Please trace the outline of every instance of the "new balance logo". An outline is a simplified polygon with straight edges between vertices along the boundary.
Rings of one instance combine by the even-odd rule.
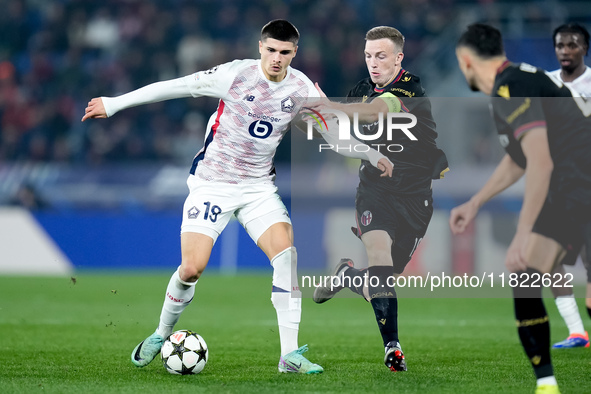
[[[254,101],[255,97],[256,96],[252,95],[247,94],[243,99],[250,102]]]

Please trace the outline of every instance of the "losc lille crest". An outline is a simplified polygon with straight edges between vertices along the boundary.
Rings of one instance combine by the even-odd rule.
[[[284,112],[290,113],[293,111],[294,107],[294,102],[289,96],[281,101],[281,110]]]
[[[187,211],[188,220],[189,219],[196,219],[198,216],[200,212],[201,211],[194,206]]]

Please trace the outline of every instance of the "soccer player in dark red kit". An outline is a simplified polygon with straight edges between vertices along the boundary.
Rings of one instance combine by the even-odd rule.
[[[341,278],[339,287],[320,286],[315,289],[314,301],[318,303],[326,302],[345,287],[367,299],[372,306],[385,349],[384,363],[391,371],[407,371],[406,359],[399,341],[398,324],[398,300],[393,280],[395,275],[402,273],[425,234],[433,213],[432,180],[441,178],[448,169],[446,156],[436,145],[436,126],[431,113],[431,105],[419,78],[402,68],[404,37],[396,28],[385,26],[379,26],[367,31],[364,53],[369,77],[362,80],[348,93],[347,103],[320,101],[316,108],[320,111],[332,108],[343,112],[352,118],[356,114],[362,126],[360,132],[366,135],[377,135],[379,116],[389,113],[407,113],[416,117],[416,125],[408,129],[414,139],[404,132],[392,133],[391,138],[385,132],[374,142],[395,166],[391,178],[383,177],[363,160],[359,170],[360,181],[355,201],[357,226],[354,231],[364,244],[368,258],[368,270],[354,268],[352,260],[344,259],[336,266],[333,276]],[[367,287],[355,287],[355,283],[370,283]],[[365,274],[374,279],[370,281],[362,280]],[[318,85],[320,95],[326,97]]]
[[[550,356],[550,330],[548,317],[542,299],[542,286],[534,284],[563,260],[568,250],[580,250],[582,244],[591,245],[591,132],[591,105],[579,97],[573,97],[572,90],[543,70],[524,63],[516,64],[507,61],[500,31],[486,24],[472,24],[460,37],[456,49],[459,66],[471,89],[492,96],[492,109],[500,140],[506,154],[484,186],[467,202],[451,211],[450,226],[454,234],[462,232],[473,219],[482,205],[522,177],[526,176],[524,198],[515,235],[508,249],[505,264],[515,279],[512,286],[519,338],[537,377],[537,393],[559,393]]]

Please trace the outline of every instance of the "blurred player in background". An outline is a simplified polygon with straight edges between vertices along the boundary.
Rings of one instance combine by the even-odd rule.
[[[360,183],[357,190],[356,203],[356,227],[353,232],[364,244],[368,258],[368,270],[354,268],[352,260],[342,259],[336,268],[333,275],[340,278],[341,287],[316,287],[313,301],[322,303],[332,298],[339,291],[345,287],[366,298],[372,305],[385,348],[384,362],[391,371],[407,371],[407,364],[399,341],[398,326],[398,304],[396,291],[392,280],[394,275],[402,273],[424,235],[433,213],[431,179],[440,179],[448,169],[445,155],[435,144],[437,135],[429,101],[418,77],[402,68],[404,37],[396,28],[381,26],[369,30],[366,35],[365,58],[370,77],[362,80],[348,92],[348,103],[321,101],[316,108],[320,111],[330,108],[342,111],[352,118],[354,113],[358,114],[363,134],[373,135],[377,134],[379,114],[398,112],[411,113],[417,117],[417,125],[409,129],[417,140],[412,140],[400,131],[392,133],[392,139],[388,141],[386,133],[372,143],[382,144],[382,150],[394,164],[393,178],[380,177],[379,172],[363,160],[359,170]],[[356,287],[353,283],[361,283],[364,274],[379,280],[369,281],[369,287]],[[319,94],[326,97],[318,85]]]
[[[591,68],[585,65],[584,57],[588,55],[590,36],[586,28],[579,24],[575,23],[569,23],[560,26],[554,30],[553,37],[555,52],[560,68],[549,73],[559,79],[566,85],[572,88],[581,95],[587,98],[591,98]]]
[[[516,233],[508,249],[505,264],[509,271],[518,275],[512,286],[519,337],[537,378],[537,392],[559,393],[550,356],[550,330],[548,318],[542,299],[542,286],[534,281],[553,271],[556,264],[561,262],[568,250],[580,250],[582,244],[591,245],[591,157],[588,153],[591,148],[591,106],[580,98],[573,97],[571,90],[560,81],[550,76],[544,71],[524,63],[514,64],[508,61],[504,51],[501,34],[496,28],[482,24],[475,24],[468,27],[457,42],[456,53],[460,68],[472,90],[479,91],[492,96],[492,109],[501,144],[507,153],[483,187],[467,202],[451,211],[450,226],[454,235],[463,232],[483,204],[526,175],[525,193]]]
[[[263,27],[259,44],[260,60],[237,60],[181,78],[155,83],[118,97],[104,97],[92,99],[82,120],[109,117],[126,108],[170,99],[206,96],[220,98],[218,108],[209,120],[204,146],[194,159],[187,183],[190,191],[184,205],[181,232],[182,263],[170,280],[156,331],[137,346],[131,354],[132,363],[139,367],[147,366],[158,354],[166,337],[170,335],[182,312],[193,299],[196,284],[207,265],[214,243],[234,214],[254,241],[268,257],[273,267],[272,291],[271,300],[277,312],[281,350],[278,368],[280,372],[299,373],[321,373],[322,367],[309,361],[302,355],[307,349],[307,345],[298,348],[298,333],[301,314],[301,299],[296,271],[297,257],[289,215],[277,192],[273,162],[276,149],[303,102],[309,97],[319,97],[314,85],[304,74],[289,66],[296,53],[300,32],[286,20],[274,20]],[[382,169],[382,175],[391,175],[392,167],[388,160],[374,150],[372,155],[360,154]],[[239,294],[238,288],[229,290]]]
[[[553,37],[555,52],[560,68],[549,73],[571,88],[573,95],[580,95],[587,98],[591,98],[591,69],[584,64],[584,56],[588,55],[589,43],[589,34],[585,27],[575,23],[568,23],[560,26],[554,30]],[[553,345],[554,348],[564,348],[589,347],[589,338],[582,321],[572,288],[561,286],[565,283],[559,283],[559,286],[553,286],[552,290],[557,307],[569,330],[569,336],[564,340]],[[587,272],[587,292],[586,305],[589,316],[591,317],[591,273],[587,251],[583,248],[581,256]],[[579,251],[572,251],[562,264],[574,264]],[[564,276],[565,271],[561,263],[554,271]]]

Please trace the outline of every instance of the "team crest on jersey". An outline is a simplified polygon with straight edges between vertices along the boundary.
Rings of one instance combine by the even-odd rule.
[[[201,211],[194,206],[187,211],[188,217],[190,219],[196,219],[198,216],[200,212]]]
[[[372,219],[372,214],[369,210],[365,210],[367,211],[364,211],[361,217],[361,224],[365,226],[367,226],[371,223]]]
[[[216,72],[219,66],[214,66],[216,67],[213,67],[205,71],[204,70],[204,74],[212,74]]]
[[[289,96],[281,101],[281,110],[284,112],[290,113],[292,112],[294,108],[294,103],[293,101]]]

